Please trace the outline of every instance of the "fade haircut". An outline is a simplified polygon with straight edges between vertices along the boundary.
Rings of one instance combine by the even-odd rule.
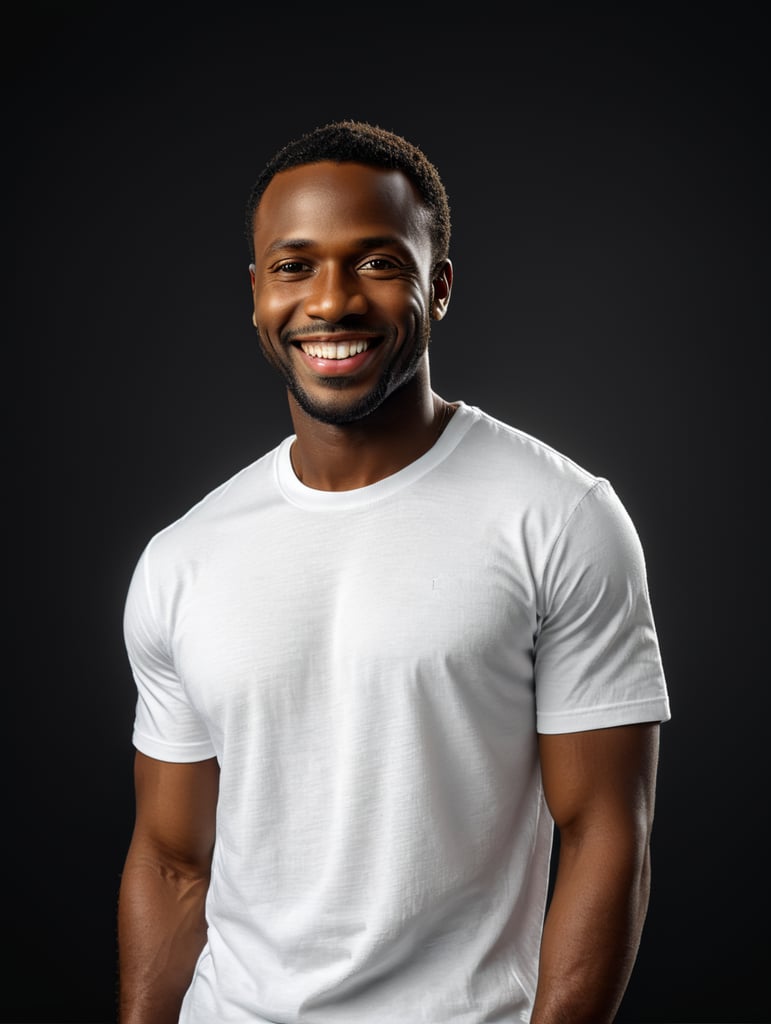
[[[430,215],[429,224],[434,272],[448,256],[451,226],[448,196],[437,170],[420,148],[399,135],[367,122],[352,120],[343,120],[318,127],[293,140],[277,151],[264,167],[251,190],[246,208],[245,227],[251,261],[255,257],[253,236],[255,216],[263,193],[275,175],[290,168],[325,161],[358,163],[372,167],[401,171],[414,185]]]

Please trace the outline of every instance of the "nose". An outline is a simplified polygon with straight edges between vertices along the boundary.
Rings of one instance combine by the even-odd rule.
[[[354,270],[336,265],[328,265],[319,268],[311,280],[311,287],[305,303],[305,311],[308,316],[335,322],[351,315],[362,315],[367,311],[368,303],[362,289],[362,282]]]

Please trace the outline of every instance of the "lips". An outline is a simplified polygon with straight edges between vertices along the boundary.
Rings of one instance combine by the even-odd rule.
[[[352,375],[363,369],[374,359],[380,338],[364,338],[358,337],[343,341],[321,340],[299,340],[294,343],[300,353],[302,361],[319,377],[328,377]]]

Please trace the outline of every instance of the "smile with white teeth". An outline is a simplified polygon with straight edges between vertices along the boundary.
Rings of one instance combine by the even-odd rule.
[[[361,339],[356,341],[336,343],[332,342],[301,342],[300,346],[303,352],[311,357],[335,360],[345,359],[358,354],[368,349],[370,341]]]

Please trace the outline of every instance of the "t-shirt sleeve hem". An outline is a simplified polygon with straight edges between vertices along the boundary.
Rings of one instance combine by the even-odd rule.
[[[209,759],[217,754],[209,740],[190,743],[183,743],[171,744],[159,741],[134,729],[132,741],[134,746],[139,752],[155,759],[177,763],[190,763]]]
[[[671,713],[668,697],[663,696],[622,704],[573,710],[568,712],[538,712],[536,719],[537,731],[542,734],[555,734],[577,732],[652,721],[663,723],[670,719]]]

